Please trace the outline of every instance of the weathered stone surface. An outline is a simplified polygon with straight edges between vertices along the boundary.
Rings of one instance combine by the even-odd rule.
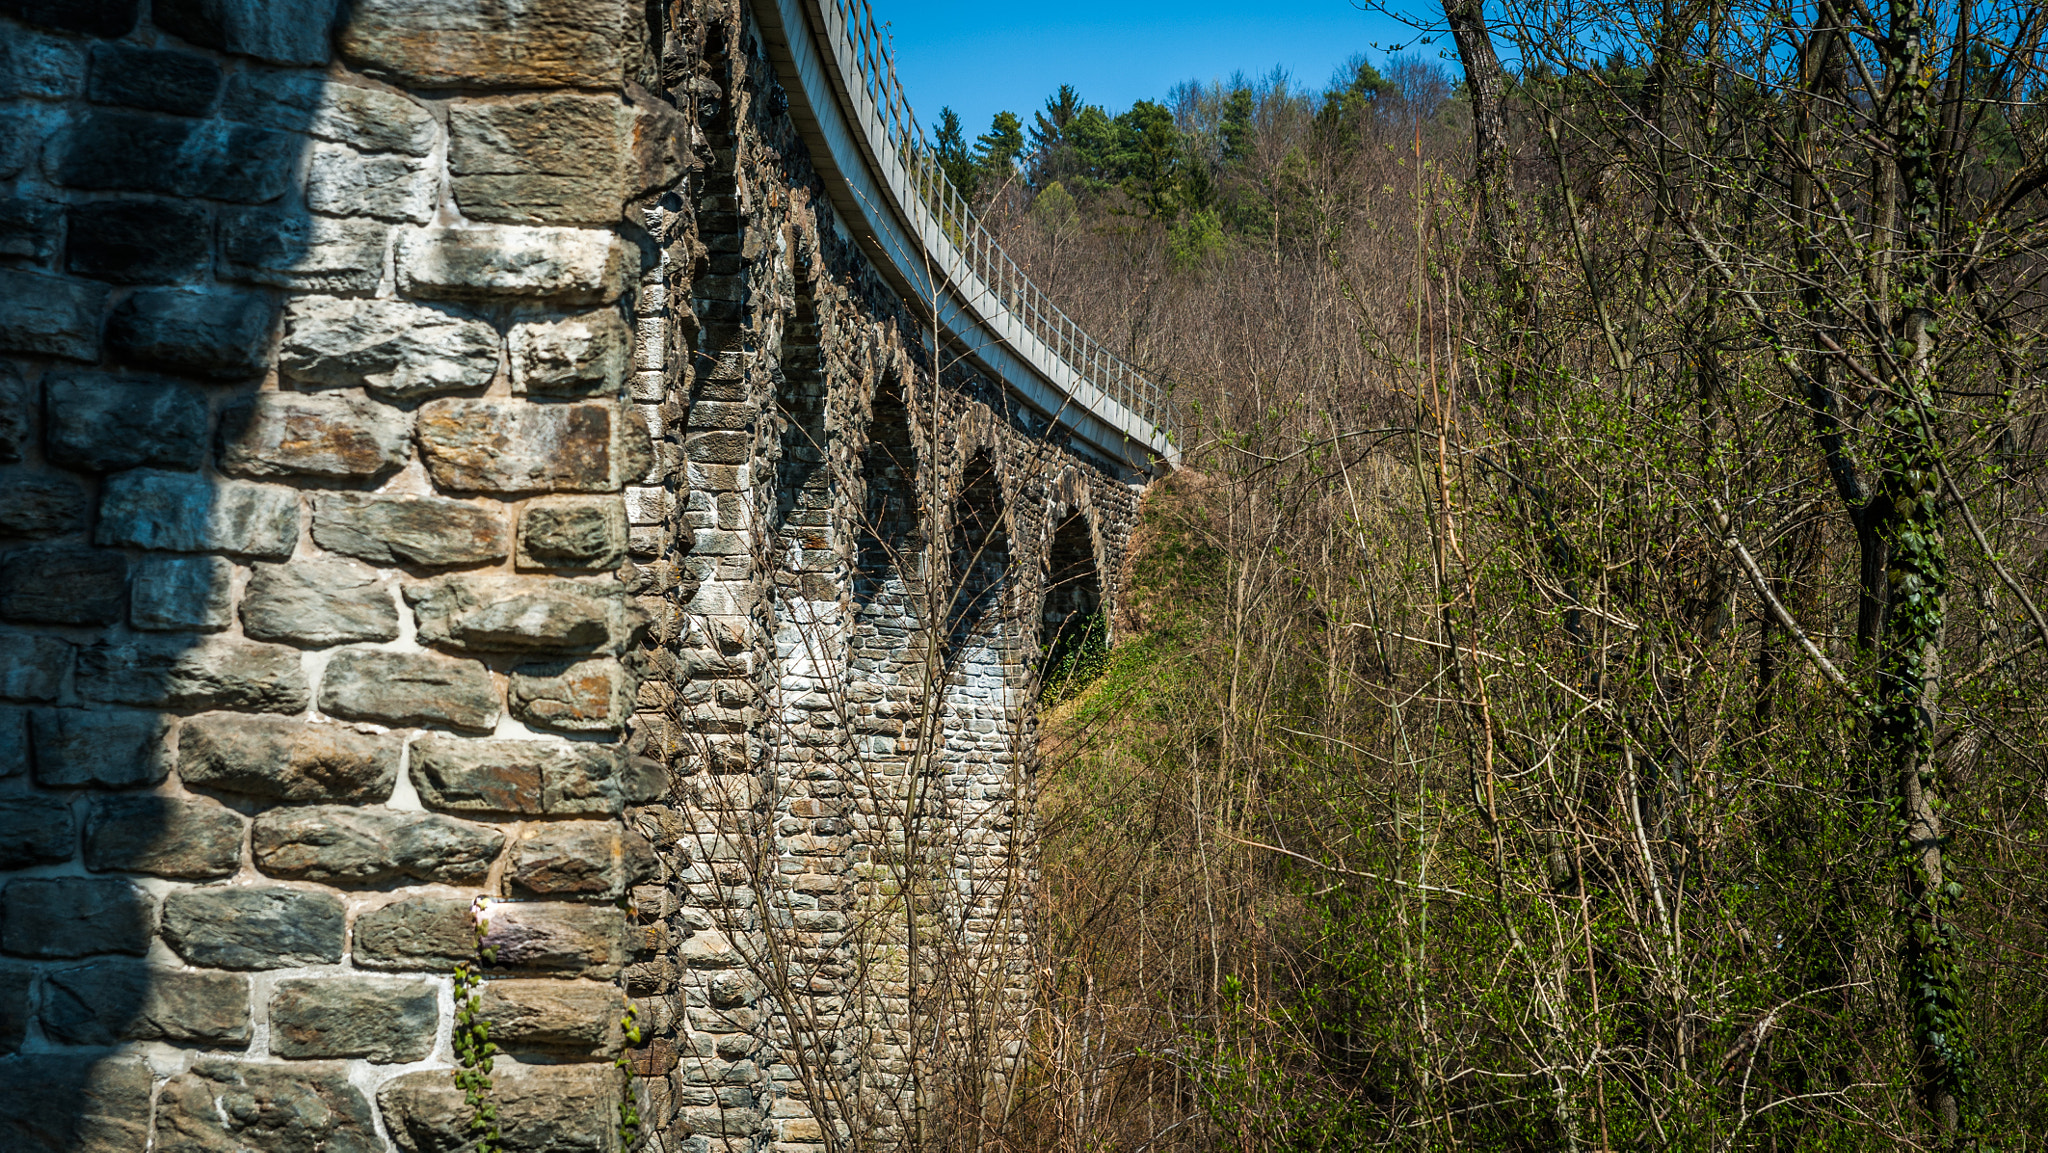
[[[323,548],[383,565],[402,564],[424,567],[483,564],[503,559],[507,550],[506,529],[498,510],[461,501],[421,497],[325,494],[316,499],[312,535]]]
[[[337,0],[152,0],[151,15],[157,26],[199,46],[285,65],[320,65],[329,59],[329,35],[335,16]]]
[[[184,880],[212,879],[232,875],[238,868],[245,819],[214,801],[153,796],[99,797],[91,799],[85,834],[85,862],[94,871],[128,871]]]
[[[257,817],[251,837],[255,862],[267,874],[301,880],[350,884],[379,882],[400,875],[426,882],[461,883],[482,879],[504,843],[504,835],[495,828],[429,813],[330,805],[274,808]]]
[[[0,462],[19,462],[34,443],[32,411],[35,407],[34,393],[13,363],[0,362]]]
[[[438,400],[423,406],[418,415],[418,435],[427,468],[438,486],[449,491],[512,494],[542,491],[597,492],[615,490],[629,472],[619,466],[615,408],[599,404],[538,405],[494,400]]]
[[[607,1065],[520,1065],[501,1059],[493,1071],[493,1094],[506,1153],[610,1153],[617,1148],[614,1135],[619,1073]],[[446,1076],[421,1071],[397,1078],[379,1090],[378,1099],[394,1139],[403,1153],[455,1153],[470,1143],[466,1131],[469,1112],[462,1093]]]
[[[152,713],[74,709],[38,709],[31,715],[36,781],[50,787],[136,787],[160,783],[168,776],[169,758],[163,743],[171,727],[171,718]]]
[[[450,107],[449,163],[453,195],[466,218],[527,224],[610,222],[620,215],[624,194],[624,161],[628,120],[617,97],[555,93],[494,101],[457,100]]]
[[[269,1003],[272,1053],[287,1058],[365,1058],[377,1064],[423,1060],[433,1048],[438,1015],[437,990],[430,981],[381,978],[340,977],[325,979],[296,979],[280,981]]]
[[[184,115],[204,115],[223,85],[221,68],[209,59],[189,53],[138,48],[128,45],[103,43],[92,46],[86,85],[87,98],[95,103],[120,105]]]
[[[215,714],[186,719],[179,738],[179,774],[184,784],[282,801],[378,802],[388,798],[395,783],[400,747],[396,737],[361,732],[343,725],[311,724],[295,719]]]
[[[614,906],[539,902],[498,903],[490,909],[482,947],[495,950],[495,963],[499,968],[601,978],[614,977],[627,958],[628,932],[624,912]]]
[[[322,76],[293,72],[250,72],[238,73],[230,82],[222,111],[230,118],[255,123],[280,123],[296,126],[318,139],[345,144],[365,152],[397,152],[422,158],[431,151],[438,133],[431,116],[424,108],[398,92],[331,81]]]
[[[64,624],[102,624],[115,622],[123,616],[127,575],[126,558],[115,552],[78,546],[58,545],[15,550],[0,556],[0,619]]]
[[[422,642],[473,651],[500,652],[543,651],[621,651],[644,624],[643,613],[624,596],[624,587],[615,581],[585,582],[488,574],[459,574],[404,586],[403,595],[418,619],[418,636]]]
[[[617,391],[631,363],[633,335],[630,327],[617,312],[607,310],[551,322],[520,323],[511,329],[508,346],[511,381],[515,393],[556,396],[610,396]]]
[[[408,296],[427,299],[475,297],[548,299],[563,305],[604,303],[616,298],[639,270],[637,253],[612,232],[592,229],[486,225],[463,228],[440,228],[402,235],[396,259],[400,290]]]
[[[623,827],[615,821],[570,821],[530,822],[513,848],[507,876],[516,890],[535,896],[617,896],[629,884],[622,839]]]
[[[187,644],[153,638],[124,643],[98,643],[80,650],[76,680],[78,694],[86,700],[182,710],[222,708],[262,712],[299,712],[310,702],[310,689],[297,651],[282,646],[244,642],[222,637],[211,637]]]
[[[105,285],[9,269],[0,269],[0,350],[47,355],[82,361],[97,360],[100,349],[100,320],[109,291]]]
[[[198,468],[204,459],[207,412],[204,397],[194,388],[163,380],[118,377],[103,373],[60,372],[45,381],[45,422],[50,459],[55,463],[88,471],[109,471],[151,465],[188,470]]]
[[[478,962],[477,938],[471,916],[471,902],[465,898],[423,896],[407,898],[356,916],[352,954],[358,966],[371,969],[445,972],[457,964]]]
[[[145,1149],[150,1137],[151,1072],[144,1058],[101,1054],[41,1053],[0,1059],[0,1147],[15,1153],[129,1153]],[[53,1100],[64,1102],[63,1108],[51,1108]]]
[[[31,701],[52,701],[58,696],[64,676],[71,667],[73,646],[62,638],[19,634],[0,635],[0,699]]]
[[[0,779],[28,773],[31,758],[27,711],[23,709],[0,707]]]
[[[346,395],[313,395],[265,392],[229,411],[223,422],[221,468],[228,473],[252,477],[310,476],[344,480],[370,479],[404,464],[409,449],[406,417],[397,410],[376,402]]]
[[[284,888],[235,886],[187,889],[172,893],[164,901],[162,931],[165,941],[189,963],[197,966],[238,970],[258,970],[338,962],[342,955],[344,936],[344,907],[333,894]]]
[[[348,1081],[346,1066],[339,1063],[272,1065],[203,1058],[165,1084],[158,1099],[155,1150],[159,1153],[239,1153],[259,1150],[263,1153],[382,1153],[383,1143],[376,1135],[369,1101]]]
[[[240,610],[246,636],[318,647],[357,641],[390,641],[399,635],[398,612],[393,594],[374,570],[358,562],[344,559],[310,559],[284,565],[256,564]]]
[[[368,292],[375,289],[383,274],[385,249],[392,227],[383,223],[312,216],[302,213],[262,209],[223,212],[220,228],[221,274],[222,278],[308,291],[329,292]]]
[[[294,489],[236,481],[214,481],[201,476],[137,469],[112,476],[103,483],[99,522],[95,535],[96,544],[180,552],[218,552],[268,559],[289,557],[297,543],[300,501]]]
[[[205,269],[210,257],[212,223],[201,206],[170,201],[107,200],[73,205],[67,209],[66,269],[72,273],[118,283],[173,284],[196,278]]]
[[[511,979],[486,982],[481,993],[483,1016],[491,1022],[493,1040],[506,1047],[563,1051],[590,1056],[611,1056],[623,1045],[622,1024],[626,1001],[617,987],[594,982],[551,979]]]
[[[132,1040],[159,1040],[243,1048],[251,1039],[249,978],[240,975],[154,967],[140,961],[110,960],[48,972],[40,1017],[45,1034],[64,1044],[109,1045]]]
[[[68,476],[37,473],[20,469],[0,470],[0,490],[9,493],[9,500],[0,503],[0,538],[45,538],[83,528],[87,501],[84,486]]]
[[[25,1037],[31,1013],[30,988],[34,978],[34,970],[29,966],[8,964],[0,966],[0,1054],[10,1054],[19,1050]],[[0,1135],[7,1132],[4,1127],[0,1127]]]
[[[76,847],[76,827],[70,805],[58,798],[29,795],[0,798],[0,869],[14,869],[69,860]]]
[[[500,339],[491,325],[424,305],[401,301],[305,297],[294,300],[287,309],[285,336],[279,354],[279,369],[289,379],[319,386],[363,387],[378,396],[405,401],[444,392],[485,388],[497,371]]]
[[[56,254],[61,207],[53,203],[23,198],[0,198],[0,256],[21,257],[40,262],[47,261]]]
[[[631,705],[631,679],[618,661],[604,659],[578,662],[556,662],[521,666],[510,676],[509,703],[513,715],[530,724],[571,732],[613,732],[623,727]]]
[[[0,898],[0,948],[14,955],[46,959],[73,958],[102,953],[144,954],[156,921],[156,899],[126,880],[58,877],[17,879],[8,883]]]
[[[436,205],[437,185],[433,172],[422,161],[399,155],[366,155],[344,145],[322,143],[313,147],[306,189],[307,206],[314,211],[337,215],[366,216],[392,221],[424,223],[432,216]]]
[[[60,100],[77,96],[85,70],[84,46],[75,39],[42,34],[25,29],[10,29],[8,36],[0,40],[0,98],[29,97],[46,100]],[[0,7],[13,15],[29,5],[16,2]]]
[[[615,498],[586,499],[563,498],[535,500],[522,512],[519,523],[517,564],[523,568],[569,568],[614,569],[624,560],[627,530],[624,506]]]
[[[670,103],[629,80],[624,87],[630,103],[626,196],[630,200],[649,192],[674,186],[689,170],[693,126],[690,119]]]
[[[107,344],[114,353],[133,363],[220,380],[244,379],[261,374],[266,367],[265,356],[275,309],[269,298],[259,293],[226,289],[151,289],[136,292],[115,309],[108,328]]]
[[[498,688],[482,663],[429,654],[396,653],[377,650],[349,649],[335,653],[321,681],[320,710],[335,716],[394,725],[441,725],[487,732],[496,725],[499,712]]]
[[[497,0],[482,4],[451,6],[431,0],[360,0],[337,41],[344,57],[368,70],[417,87],[507,88],[562,87],[610,88],[620,83],[627,7],[616,0]]]
[[[72,188],[101,191],[129,191],[253,204],[274,200],[288,189],[303,138],[253,125],[156,116],[125,109],[93,108],[75,120],[56,146],[58,154],[50,164],[55,181]]]
[[[233,564],[221,558],[204,556],[178,557],[148,556],[137,562],[131,583],[130,624],[139,629],[158,631],[218,631],[232,622]]]
[[[615,816],[627,804],[651,800],[652,783],[623,763],[616,749],[584,742],[517,740],[467,740],[429,734],[412,747],[410,776],[423,801],[433,807],[461,812],[546,814],[558,816]]]

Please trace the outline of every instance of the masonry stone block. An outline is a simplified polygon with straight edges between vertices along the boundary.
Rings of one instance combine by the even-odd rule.
[[[19,956],[43,959],[77,958],[101,953],[144,954],[156,923],[156,899],[128,880],[57,877],[15,879],[0,892],[0,950]]]
[[[135,563],[130,586],[129,621],[134,628],[152,631],[219,631],[232,623],[232,612],[234,564],[222,558],[205,556],[146,556]]]
[[[407,420],[398,410],[371,400],[345,395],[314,395],[268,392],[259,394],[225,414],[222,436],[221,467],[226,473],[250,477],[308,476],[339,480],[366,480],[401,466],[407,458],[409,447]]]
[[[362,1058],[382,1064],[423,1060],[433,1048],[438,1017],[438,996],[434,982],[385,978],[338,977],[321,979],[290,979],[279,982],[269,1002],[272,1053],[285,1058]]]
[[[403,234],[395,257],[399,287],[406,296],[427,299],[486,297],[544,299],[563,305],[596,305],[615,299],[638,272],[638,253],[610,230],[507,225],[481,225],[463,228],[439,228]]]
[[[199,277],[208,263],[212,225],[208,214],[199,206],[177,202],[106,200],[71,205],[66,212],[65,269],[77,275],[123,284],[171,284]]]
[[[626,805],[653,799],[666,784],[651,781],[631,758],[622,758],[614,748],[583,742],[532,740],[469,740],[430,734],[412,745],[410,776],[423,801],[432,807],[457,812],[488,814],[545,814],[555,816],[606,816],[619,814]]]
[[[378,970],[446,972],[459,963],[476,963],[479,959],[470,899],[433,896],[411,896],[357,915],[354,923],[352,955],[359,967]]]
[[[23,378],[18,368],[12,363],[0,362],[0,462],[14,462],[22,460],[25,454],[32,450],[35,436],[33,414],[35,407],[35,392]]]
[[[435,174],[423,161],[400,155],[366,155],[344,145],[321,143],[313,147],[306,185],[306,205],[313,211],[342,216],[366,216],[394,222],[425,223],[435,211],[438,188]]]
[[[384,273],[386,245],[392,229],[388,223],[362,220],[344,220],[266,209],[224,211],[220,223],[220,276],[227,279],[313,292],[369,292],[376,288]]]
[[[141,961],[111,959],[50,971],[45,978],[40,1018],[45,1035],[64,1044],[104,1046],[127,1041],[155,1040],[241,1048],[251,1040],[250,980],[242,975],[153,966]]]
[[[616,498],[583,499],[555,498],[530,502],[519,519],[517,564],[522,568],[568,568],[613,569],[624,559],[626,528],[624,509]]]
[[[88,362],[98,358],[101,345],[100,327],[109,291],[105,285],[11,269],[0,269],[0,351],[47,355]]]
[[[10,33],[0,44],[0,98],[28,97],[45,100],[61,100],[77,96],[86,70],[84,45],[73,38],[47,35],[26,29],[10,29]],[[19,7],[4,8],[11,14],[19,15]]]
[[[0,556],[0,619],[77,625],[113,623],[121,618],[126,597],[127,561],[120,553],[80,546],[52,545],[15,550]]]
[[[162,931],[165,942],[190,964],[202,967],[241,970],[260,970],[340,962],[344,939],[344,908],[340,899],[329,893],[268,886],[235,886],[186,889],[171,893],[164,901]]]
[[[486,982],[481,993],[481,1014],[491,1022],[493,1039],[510,1050],[530,1049],[592,1057],[609,1057],[624,1045],[622,1025],[626,1001],[616,986],[588,981],[516,978]]]
[[[136,468],[108,478],[102,486],[99,523],[94,536],[96,544],[180,552],[217,552],[264,559],[281,559],[290,555],[298,542],[299,496],[293,489],[234,480],[218,481],[195,475]]]
[[[504,834],[494,828],[437,814],[348,806],[323,805],[273,808],[255,818],[252,841],[255,864],[267,874],[291,879],[344,884],[369,884],[404,875],[423,882],[458,884],[482,879],[504,845]]]
[[[77,831],[71,807],[66,801],[52,797],[26,795],[0,798],[0,869],[14,869],[69,860],[76,849]]]
[[[594,582],[491,574],[461,574],[405,585],[402,593],[418,619],[418,637],[425,643],[478,652],[621,651],[645,623],[642,611],[625,597],[623,586],[607,579]]]
[[[275,308],[264,294],[230,289],[150,289],[134,292],[112,313],[106,343],[115,354],[132,363],[217,380],[240,380],[260,375],[267,366],[265,359]]]
[[[61,208],[54,203],[26,198],[0,197],[0,256],[19,257],[41,263],[49,261],[57,252],[59,223],[62,218]]]
[[[191,43],[231,54],[249,56],[272,64],[305,66],[326,64],[330,55],[329,35],[336,16],[337,0],[152,0],[151,16],[159,27]]]
[[[375,803],[388,798],[395,783],[399,759],[399,739],[333,724],[312,724],[296,719],[214,714],[189,718],[180,726],[178,772],[184,784],[278,801]]]
[[[184,470],[197,469],[204,460],[208,410],[203,396],[197,389],[161,379],[127,378],[93,372],[61,372],[45,381],[45,419],[49,456],[54,463],[81,470],[103,472],[152,465]]]
[[[310,559],[288,564],[256,564],[240,609],[245,635],[255,639],[318,646],[364,641],[389,641],[399,637],[399,620],[395,597],[376,571],[356,561],[344,559]]]
[[[616,311],[606,310],[554,321],[514,324],[507,339],[511,381],[515,393],[552,396],[610,396],[617,392],[630,366],[633,343],[632,329]]]
[[[431,0],[359,0],[337,42],[344,57],[371,72],[386,75],[410,86],[514,89],[554,87],[611,88],[620,82],[626,38],[627,6],[618,0],[528,0],[524,3],[451,6]]]
[[[31,757],[27,713],[24,709],[0,707],[0,778],[26,774],[29,770]]]
[[[85,833],[85,862],[92,871],[126,871],[184,880],[203,880],[230,876],[239,868],[245,819],[214,801],[149,795],[93,798],[90,803]]]
[[[28,1053],[0,1060],[0,1147],[19,1153],[132,1153],[148,1146],[152,1073],[144,1058],[93,1053]],[[50,1108],[51,1101],[65,1101],[64,1108]]]
[[[403,94],[384,89],[336,82],[318,74],[248,71],[236,74],[230,81],[222,110],[228,118],[254,123],[276,123],[294,126],[321,140],[344,144],[364,152],[395,152],[420,158],[429,155],[439,134],[430,113]]]
[[[34,969],[26,965],[0,964],[0,1055],[16,1053],[22,1046],[32,1014],[30,994],[35,974]]]
[[[65,708],[37,709],[30,716],[36,781],[44,786],[125,788],[155,785],[168,776],[169,758],[164,745],[173,719],[154,713]]]
[[[500,338],[489,324],[432,307],[396,300],[340,299],[316,296],[296,299],[288,306],[278,368],[289,379],[317,386],[364,387],[374,395],[393,400],[408,400],[453,391],[480,389],[489,384],[498,369]]]
[[[498,690],[487,668],[479,662],[432,654],[400,653],[366,649],[346,649],[333,655],[321,682],[320,709],[337,717],[396,725],[434,725],[487,732],[495,726],[500,710]]]
[[[510,676],[508,699],[513,715],[532,725],[572,732],[615,732],[623,727],[631,705],[632,679],[617,660],[602,659],[576,662],[561,661],[520,666]]]
[[[582,898],[617,896],[629,883],[622,841],[624,830],[616,821],[568,821],[529,822],[512,850],[506,875],[515,891],[530,895]]]
[[[618,219],[624,197],[624,167],[629,121],[616,96],[555,93],[498,100],[459,100],[451,104],[449,162],[452,190],[459,209],[470,219],[526,224],[603,223]]]
[[[644,427],[620,418],[615,406],[595,403],[542,405],[492,400],[436,400],[422,407],[418,416],[418,437],[428,471],[438,487],[448,491],[508,495],[549,491],[580,492],[611,492],[643,472],[651,454]]]
[[[339,1062],[271,1065],[201,1057],[185,1072],[169,1079],[158,1096],[155,1148],[163,1153],[237,1153],[247,1150],[269,1153],[382,1153],[369,1101],[349,1080],[346,1065]]]
[[[462,501],[435,498],[337,493],[317,496],[311,534],[323,548],[383,565],[401,564],[420,567],[439,567],[484,564],[503,559],[508,550],[506,525],[499,510]]]
[[[626,959],[629,935],[624,912],[614,906],[544,902],[496,903],[489,912],[481,947],[495,951],[495,966],[513,971],[540,972],[605,979],[616,976]]]
[[[76,680],[77,693],[85,700],[181,710],[236,709],[260,712],[299,712],[310,703],[310,689],[298,651],[283,646],[239,641],[224,637],[209,637],[187,644],[159,638],[146,638],[124,643],[102,642],[83,647],[78,656]]]
[[[93,102],[191,116],[203,115],[211,106],[222,85],[222,70],[211,59],[184,52],[138,48],[129,44],[93,44],[86,79],[86,97]]]
[[[199,121],[114,108],[92,108],[75,120],[60,140],[51,175],[60,184],[80,190],[142,192],[252,204],[274,200],[287,190],[302,146],[302,137],[257,126],[221,121]]]

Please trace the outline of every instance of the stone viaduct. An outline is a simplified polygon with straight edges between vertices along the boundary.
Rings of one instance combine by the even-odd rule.
[[[0,887],[0,1150],[327,1153],[891,1148],[971,1143],[945,1127],[1009,1102],[1033,996],[1032,712],[1043,668],[1110,620],[1140,485],[1175,462],[1161,391],[1091,341],[1020,275],[935,171],[861,2],[825,0],[0,0]]]

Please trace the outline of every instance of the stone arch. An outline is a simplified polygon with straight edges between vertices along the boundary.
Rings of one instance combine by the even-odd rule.
[[[1052,519],[1043,572],[1043,592],[1039,616],[1039,655],[1041,676],[1047,680],[1063,676],[1073,662],[1091,647],[1107,645],[1108,633],[1100,558],[1099,529],[1090,509],[1081,505],[1070,505]]]
[[[922,564],[925,531],[920,521],[919,472],[915,428],[902,375],[893,368],[883,373],[872,397],[859,461],[861,496],[854,527],[855,549],[854,599],[859,616],[889,630],[897,649],[905,644],[920,615],[912,596]]]
[[[1007,503],[995,451],[984,446],[966,456],[948,526],[950,561],[948,566],[949,588],[944,592],[948,672],[970,644],[1003,646],[1003,628],[1012,586],[1011,561],[1012,546]]]
[[[803,570],[806,566],[805,552],[829,549],[826,537],[831,502],[827,423],[829,385],[824,368],[811,260],[801,234],[788,240],[793,279],[790,311],[781,328],[776,365],[773,371],[778,437],[772,530],[783,553],[782,567]]]

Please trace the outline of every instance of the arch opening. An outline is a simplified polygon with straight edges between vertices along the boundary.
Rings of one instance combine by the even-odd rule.
[[[1103,608],[1103,592],[1093,528],[1084,511],[1075,508],[1056,524],[1048,550],[1040,622],[1041,698],[1057,698],[1086,683],[1099,673],[1108,648],[1108,630]]]
[[[946,630],[949,666],[970,642],[988,643],[999,639],[1010,569],[1010,542],[1004,519],[1005,510],[1000,481],[991,452],[979,449],[968,462],[952,517],[949,605]]]

